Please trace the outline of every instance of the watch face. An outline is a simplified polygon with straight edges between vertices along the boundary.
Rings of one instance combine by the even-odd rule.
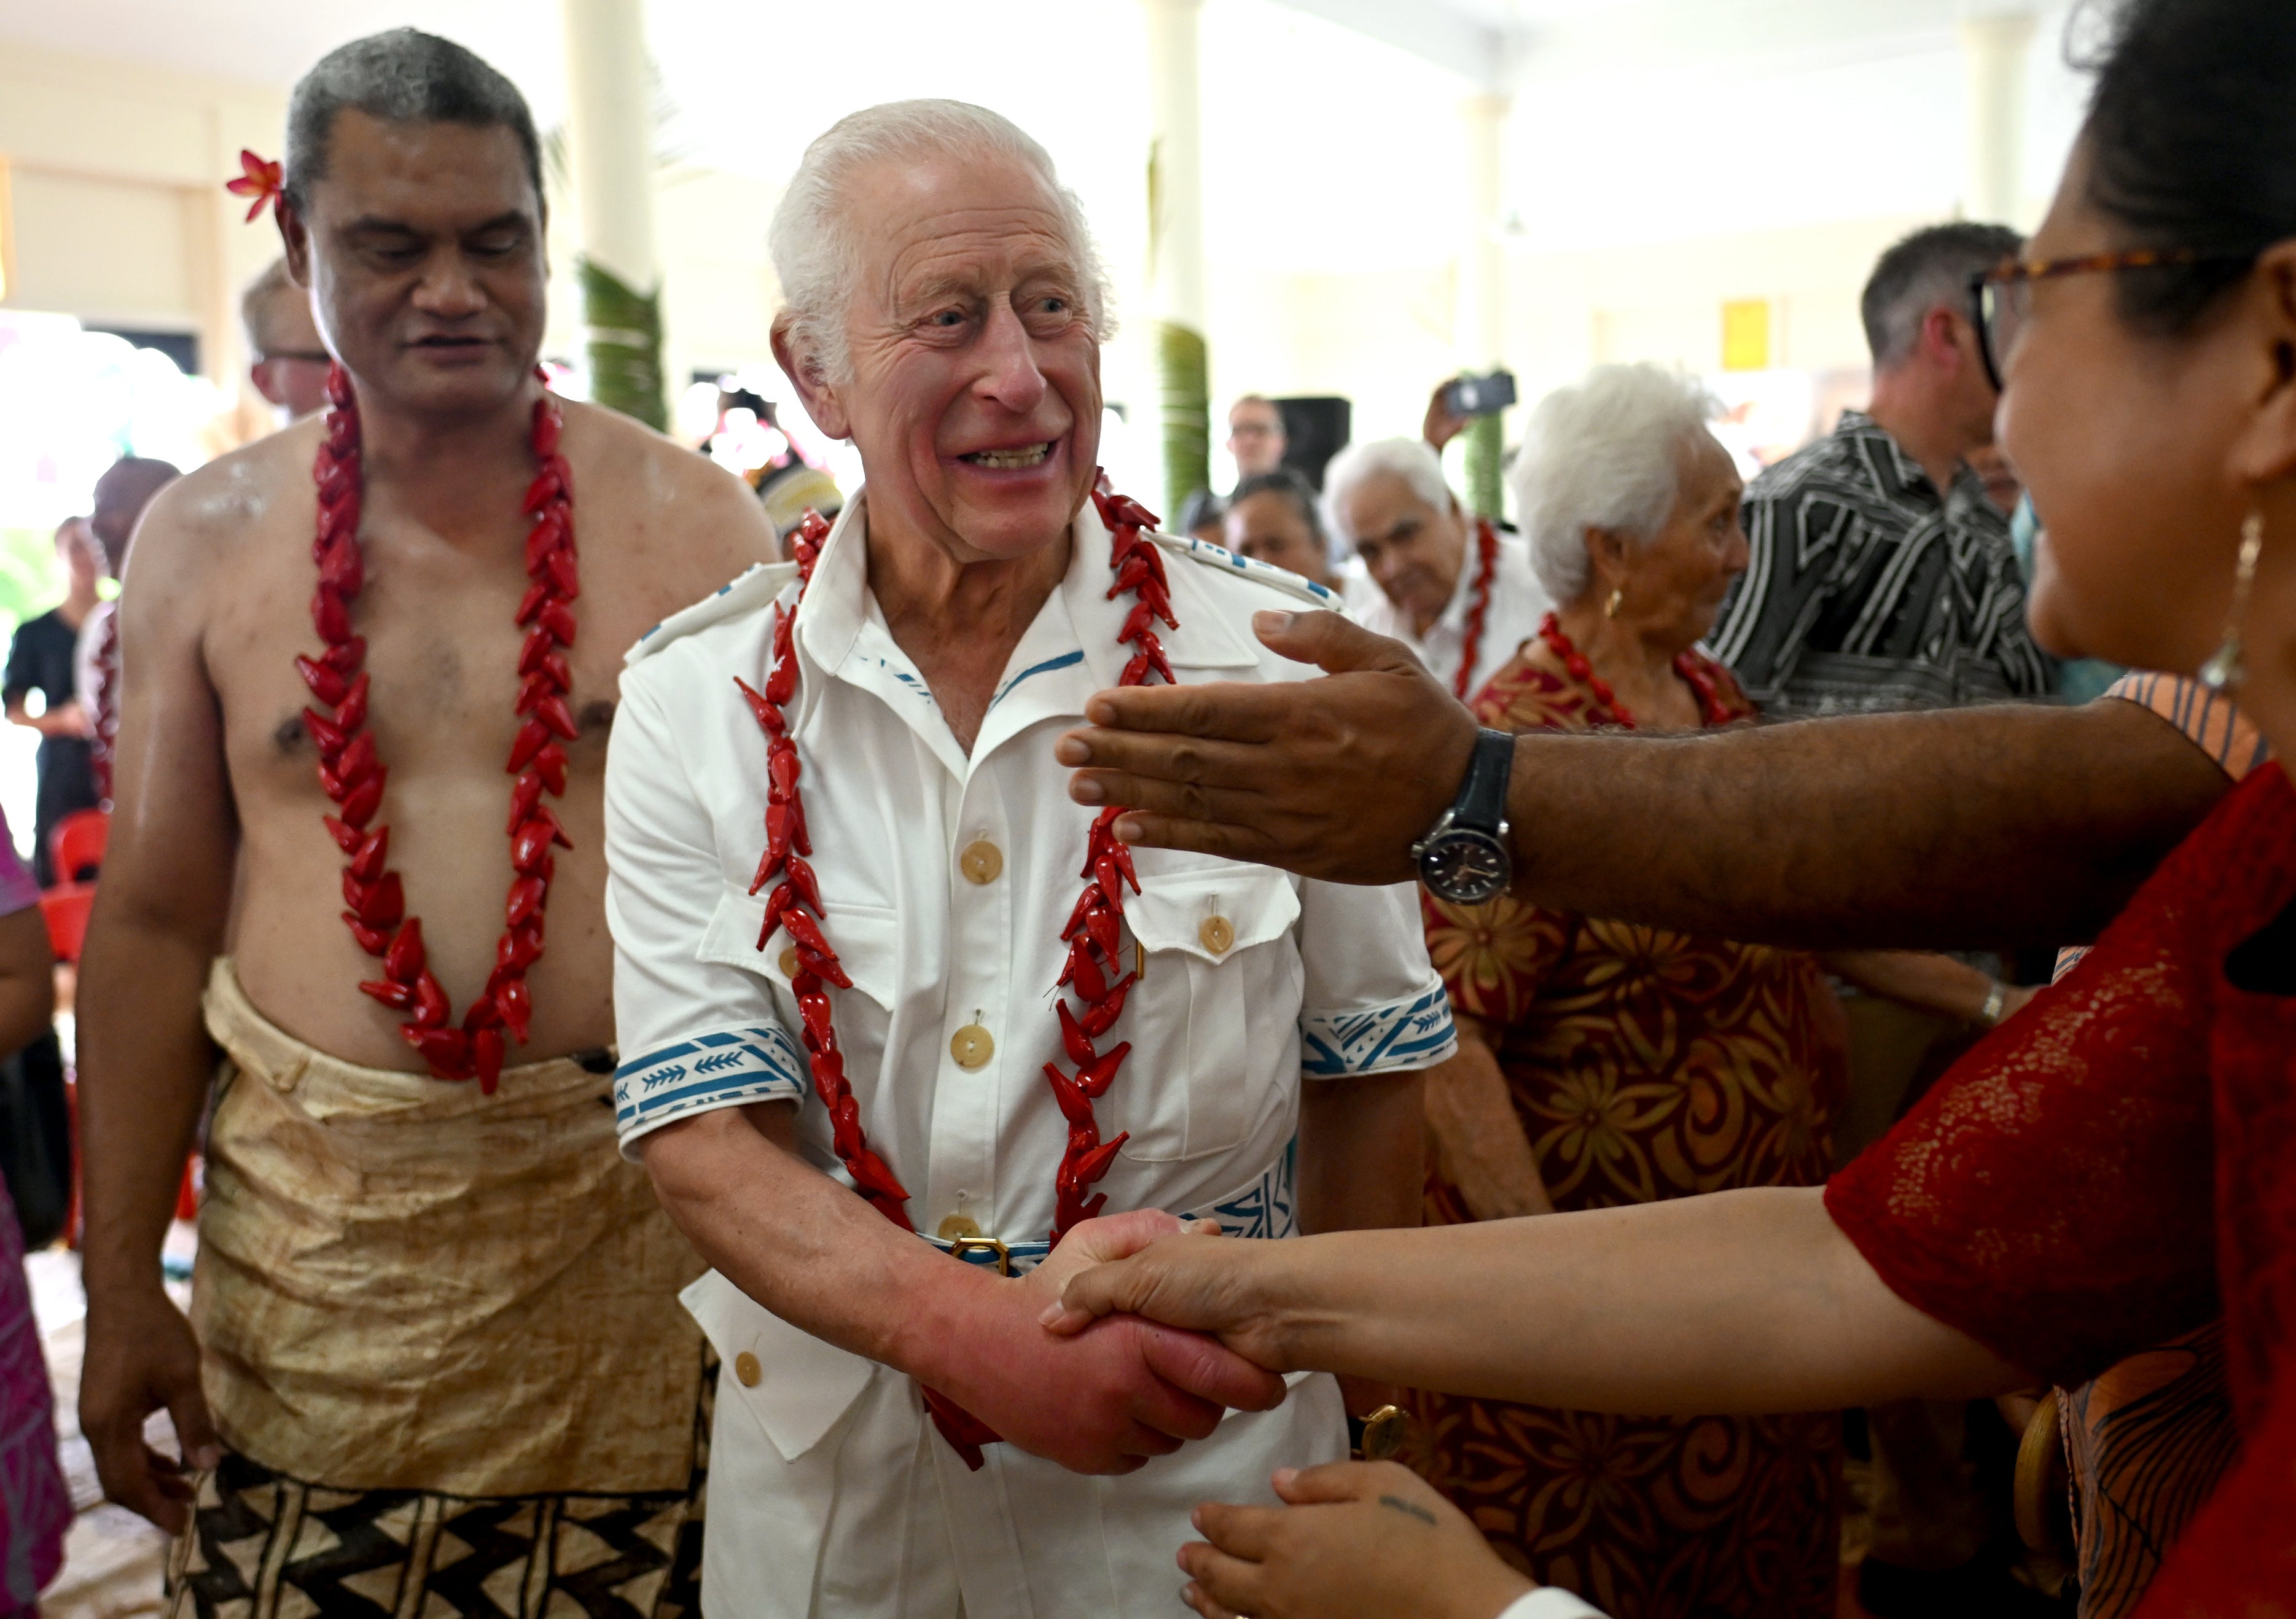
[[[1485,903],[1506,890],[1511,879],[1511,857],[1502,842],[1486,833],[1472,829],[1454,829],[1432,839],[1421,861],[1423,881],[1437,898],[1452,904],[1472,904]]]

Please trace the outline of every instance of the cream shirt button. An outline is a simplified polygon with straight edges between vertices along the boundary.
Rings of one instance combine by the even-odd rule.
[[[972,842],[962,851],[959,860],[960,869],[966,879],[978,887],[994,882],[1001,875],[1004,861],[1001,850],[993,843],[984,838]]]
[[[793,980],[799,971],[800,962],[797,949],[792,945],[783,949],[778,960],[778,964],[783,976]]]
[[[755,1387],[761,1379],[761,1366],[756,1355],[747,1350],[737,1353],[734,1362],[734,1374],[739,1383],[745,1387]]]
[[[988,1030],[977,1024],[970,1024],[957,1030],[950,1041],[950,1053],[960,1067],[969,1071],[978,1070],[989,1061],[995,1052],[995,1043]]]
[[[1200,928],[1200,939],[1204,947],[1215,955],[1225,954],[1234,944],[1234,929],[1231,920],[1222,916],[1216,915],[1204,920]]]
[[[953,1242],[962,1239],[977,1238],[981,1234],[980,1229],[976,1222],[968,1217],[959,1214],[952,1214],[943,1219],[939,1224],[937,1234],[942,1240]]]

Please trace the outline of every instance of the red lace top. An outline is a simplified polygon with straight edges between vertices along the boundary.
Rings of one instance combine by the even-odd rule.
[[[2222,1306],[2234,1405],[2246,1441],[2241,1460],[2163,1568],[2140,1614],[2283,1613],[2296,1586],[2296,912],[2283,920],[2296,895],[2296,791],[2276,764],[2252,773],[2166,861],[2077,969],[1967,1054],[1896,1130],[1828,1183],[1833,1219],[1897,1293],[2016,1364],[2062,1383],[2082,1380],[2122,1356],[2202,1324]]]

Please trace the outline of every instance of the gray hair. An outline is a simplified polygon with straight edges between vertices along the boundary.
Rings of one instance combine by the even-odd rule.
[[[1599,365],[1578,383],[1555,389],[1539,401],[1531,413],[1523,445],[1509,470],[1521,527],[1538,580],[1558,606],[1576,601],[1587,590],[1591,568],[1585,536],[1591,528],[1611,530],[1646,543],[1663,527],[1679,494],[1680,454],[1717,413],[1716,402],[1697,380],[1650,364]]]
[[[2006,226],[1964,222],[1923,228],[1899,241],[1881,256],[1861,295],[1861,317],[1875,368],[1887,370],[1908,358],[1929,312],[1941,306],[1962,311],[1970,308],[1968,284],[1971,274],[1991,268],[2021,251],[2022,237]]]
[[[1398,437],[1348,446],[1337,454],[1325,469],[1324,503],[1326,526],[1332,534],[1351,547],[1357,537],[1345,519],[1345,506],[1355,489],[1370,477],[1385,472],[1401,478],[1418,498],[1439,512],[1450,509],[1457,503],[1445,478],[1438,453],[1423,439]]]
[[[859,170],[880,160],[948,154],[1016,159],[1037,174],[1054,195],[1079,277],[1086,322],[1103,342],[1113,333],[1111,286],[1077,194],[1060,182],[1053,159],[1044,147],[1012,121],[988,109],[953,99],[922,99],[884,103],[846,116],[809,145],[775,210],[767,238],[789,323],[790,345],[800,362],[834,381],[850,374],[845,314],[860,245],[847,217],[849,184]]]
[[[284,190],[288,202],[299,210],[307,207],[311,185],[325,177],[330,143],[340,113],[348,109],[395,123],[449,122],[473,127],[509,127],[520,143],[538,206],[544,198],[539,142],[527,102],[510,80],[465,46],[406,27],[356,39],[323,57],[295,86],[289,104],[284,159]]]

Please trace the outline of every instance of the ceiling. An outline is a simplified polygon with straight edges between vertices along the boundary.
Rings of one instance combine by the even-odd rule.
[[[1452,110],[1464,89],[1505,88],[1514,95],[1506,185],[1527,247],[1952,208],[1961,179],[1961,71],[1955,22],[1972,6],[2034,4],[2017,0],[1206,0],[1202,20],[1205,193],[1218,251],[1262,268],[1440,263],[1453,253],[1464,192]],[[648,0],[650,43],[670,112],[663,145],[701,164],[778,185],[809,138],[851,109],[904,95],[957,94],[997,108],[1043,138],[1101,225],[1113,264],[1145,249],[1137,201],[1146,129],[1139,0],[870,0],[832,7],[769,0]],[[559,0],[0,0],[0,53],[12,38],[91,56],[126,56],[282,90],[332,45],[384,27],[412,23],[463,40],[519,82],[545,128],[562,119],[564,72]],[[2035,48],[2030,171],[2054,175],[2078,109],[2079,90],[2051,49]]]

